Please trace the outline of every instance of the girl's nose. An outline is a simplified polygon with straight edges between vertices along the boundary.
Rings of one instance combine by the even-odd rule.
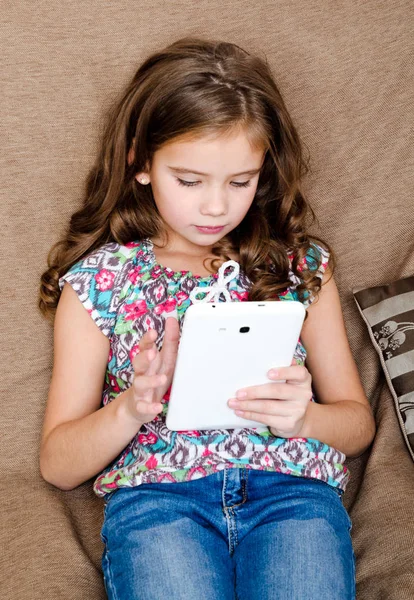
[[[227,204],[227,197],[225,192],[221,189],[211,189],[206,195],[201,204],[200,210],[201,214],[216,216],[218,216],[226,214],[228,209]]]

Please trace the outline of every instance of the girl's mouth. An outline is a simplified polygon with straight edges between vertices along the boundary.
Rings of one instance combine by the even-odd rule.
[[[209,233],[211,234],[220,232],[224,227],[225,226],[213,227],[206,227],[196,226],[197,230],[201,232],[202,233]]]

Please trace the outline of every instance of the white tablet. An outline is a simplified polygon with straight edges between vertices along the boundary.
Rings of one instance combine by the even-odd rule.
[[[166,424],[169,429],[176,431],[249,427],[266,429],[265,424],[239,417],[227,403],[240,388],[272,382],[267,376],[268,370],[273,367],[290,366],[299,338],[305,315],[304,305],[297,301],[211,302],[193,304],[186,311],[184,319],[170,395]]]

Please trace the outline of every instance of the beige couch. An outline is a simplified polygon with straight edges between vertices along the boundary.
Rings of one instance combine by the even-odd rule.
[[[271,0],[222,2],[160,1],[154,3],[99,0],[37,3],[25,0],[3,7],[4,31],[2,96],[4,143],[2,155],[3,173],[2,297],[6,299],[1,308],[3,360],[1,390],[3,431],[1,436],[2,514],[0,565],[0,597],[14,600],[105,599],[100,564],[102,545],[99,538],[103,504],[92,492],[90,482],[66,493],[44,482],[39,475],[38,446],[52,363],[52,329],[36,309],[40,275],[46,267],[47,250],[61,234],[70,214],[79,204],[85,177],[94,157],[98,129],[105,108],[148,53],[186,34],[226,39],[267,57],[310,156],[312,169],[305,187],[320,222],[320,233],[334,246],[339,258],[336,276],[349,338],[366,393],[374,409],[379,430],[373,445],[362,457],[348,461],[352,476],[344,500],[353,520],[353,539],[357,562],[357,587],[359,600],[408,600],[414,598],[413,534],[414,512],[414,466],[403,440],[386,380],[352,295],[353,287],[375,285],[414,274],[413,163],[413,139],[407,136],[413,120],[412,87],[412,0],[345,2],[291,0],[284,2]]]

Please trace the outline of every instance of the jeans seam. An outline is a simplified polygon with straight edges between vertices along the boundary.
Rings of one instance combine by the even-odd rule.
[[[222,490],[222,499],[223,511],[225,511],[226,505],[225,497],[226,493],[227,481],[227,468],[224,469],[224,474]]]
[[[246,502],[247,498],[247,494],[248,474],[248,470],[244,468],[242,468],[242,477],[243,475],[242,483],[242,487],[243,499],[242,503]]]
[[[242,500],[240,503],[234,504],[230,507],[233,508],[238,507],[245,503],[247,499],[247,476],[248,472],[246,470],[246,477],[243,476],[245,471],[244,468],[241,468],[242,480],[241,478],[242,492]]]
[[[226,518],[228,529],[228,537],[229,549],[230,557],[233,553],[235,548],[238,544],[238,538],[236,520],[235,513],[233,507],[225,507],[224,511]]]
[[[102,523],[101,527],[100,534],[101,541],[105,544],[106,544],[106,537],[103,533],[104,525],[105,525],[107,508],[107,505],[104,501],[102,511]]]
[[[238,543],[238,536],[237,531],[236,516],[234,511],[234,507],[238,506],[244,503],[247,497],[246,491],[246,487],[247,486],[243,485],[245,480],[242,480],[242,488],[243,498],[242,502],[231,506],[227,506],[225,498],[226,495],[228,470],[224,468],[224,477],[223,481],[222,494],[223,512],[226,518],[228,533],[228,541],[230,557],[233,554],[234,550]]]
[[[353,558],[352,563],[352,567],[353,587],[353,595],[352,600],[355,600],[356,598],[356,569],[355,567],[356,559],[353,547],[352,545],[352,554]]]
[[[242,497],[242,501],[229,507],[225,503],[225,496],[227,481],[227,471],[226,469],[224,475],[223,492],[223,506],[226,508],[232,508],[240,506],[246,502],[247,498],[247,489],[248,471],[243,467],[240,468],[241,477]]]
[[[102,559],[102,563],[106,562],[106,569],[103,568],[104,580],[106,588],[107,586],[107,591],[110,591],[112,596],[112,600],[119,600],[117,592],[112,580],[113,578],[111,567],[111,564],[107,540],[105,540],[104,545],[104,551]]]
[[[238,539],[237,522],[236,515],[233,507],[232,506],[231,511],[233,519],[234,540],[233,547],[233,552],[238,543]]]

